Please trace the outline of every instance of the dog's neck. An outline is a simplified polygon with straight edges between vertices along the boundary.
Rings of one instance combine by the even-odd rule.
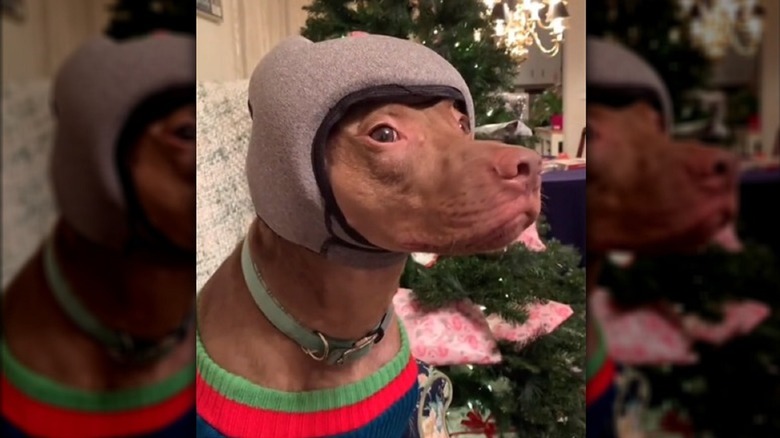
[[[192,261],[153,259],[147,254],[135,251],[117,252],[94,244],[86,240],[65,223],[61,221],[55,229],[53,237],[55,245],[57,263],[67,282],[72,295],[97,318],[102,321],[111,321],[109,328],[124,331],[132,335],[153,338],[166,335],[181,324],[193,310],[195,279]]]
[[[270,230],[263,222],[258,220],[251,228],[249,235],[251,251],[256,264],[270,293],[288,313],[306,328],[321,332],[333,338],[348,339],[358,339],[376,327],[392,303],[392,297],[398,291],[400,277],[404,268],[403,262],[379,269],[360,269],[332,262],[322,256],[282,238]]]

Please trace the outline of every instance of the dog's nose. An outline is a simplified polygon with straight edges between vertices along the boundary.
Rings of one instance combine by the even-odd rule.
[[[497,172],[502,179],[519,179],[538,176],[541,170],[542,164],[541,156],[536,152],[527,148],[512,146],[504,146],[496,161],[495,166]]]
[[[733,154],[729,152],[715,147],[707,146],[693,146],[688,157],[688,168],[695,178],[695,180],[702,188],[715,190],[730,189],[736,184],[739,170],[739,163],[737,157]]]

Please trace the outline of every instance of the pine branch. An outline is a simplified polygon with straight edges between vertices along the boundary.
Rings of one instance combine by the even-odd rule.
[[[426,309],[435,309],[466,298],[486,307],[485,313],[496,313],[508,320],[522,323],[527,316],[522,309],[523,304],[549,299],[570,304],[575,314],[553,333],[535,339],[523,346],[505,342],[498,343],[503,361],[496,365],[467,367],[443,367],[455,386],[453,406],[465,406],[469,403],[483,406],[495,415],[498,427],[504,431],[515,430],[526,436],[570,437],[584,435],[584,376],[581,371],[585,360],[585,271],[578,267],[579,257],[576,250],[551,239],[545,252],[531,252],[521,245],[515,246],[506,253],[498,256],[475,256],[443,259],[429,270],[412,262],[408,266],[401,284],[413,290],[419,303]],[[549,228],[542,218],[537,226],[542,236]]]
[[[682,306],[684,311],[717,321],[722,318],[723,301],[750,299],[761,301],[771,308],[771,316],[752,332],[735,338],[720,346],[697,344],[693,347],[700,358],[697,364],[680,367],[641,367],[653,390],[652,408],[672,405],[677,410],[688,414],[698,434],[709,432],[715,437],[750,436],[780,436],[780,421],[775,414],[780,408],[780,377],[777,366],[780,361],[780,274],[777,269],[780,261],[769,247],[749,243],[741,253],[732,254],[713,248],[699,255],[674,255],[640,258],[628,269],[608,266],[601,281],[611,292],[618,304],[631,308],[664,301]],[[713,412],[728,412],[728,415],[712,415]]]

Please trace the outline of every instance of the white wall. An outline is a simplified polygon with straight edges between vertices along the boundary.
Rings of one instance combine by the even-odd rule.
[[[200,15],[197,18],[197,74],[200,81],[245,79],[249,76],[261,58],[284,38],[298,34],[306,19],[306,13],[301,8],[311,0],[222,0],[223,17],[222,21],[215,21]]]
[[[562,60],[563,56],[561,50],[553,57],[543,54],[537,46],[534,45],[529,48],[528,58],[520,64],[515,82],[517,86],[526,88],[547,87],[560,83],[562,78]],[[540,37],[545,48],[553,47],[550,42],[551,38],[543,32]]]
[[[582,130],[585,126],[586,120],[586,79],[585,75],[586,49],[586,0],[569,0],[567,5],[570,16],[568,26],[566,30],[563,52],[563,119],[564,143],[564,152],[571,157],[576,156]]]
[[[26,15],[22,22],[2,16],[2,78],[4,82],[33,80],[50,78],[61,63],[84,39],[102,32],[108,22],[109,15],[108,6],[111,0],[25,0]]]
[[[244,73],[243,65],[240,59],[241,48],[237,34],[238,30],[237,24],[240,19],[238,12],[238,6],[239,0],[222,0],[222,6],[223,20],[216,22],[198,15],[196,19],[197,44],[196,61],[198,80],[229,80],[243,77]]]
[[[723,59],[719,60],[713,65],[712,78],[712,84],[717,87],[722,86],[742,86],[754,83],[758,75],[757,71],[758,61],[760,54],[756,54],[752,56],[743,56],[737,53],[733,50],[729,50]]]

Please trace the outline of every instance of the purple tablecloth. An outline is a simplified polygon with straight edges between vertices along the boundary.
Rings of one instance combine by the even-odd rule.
[[[742,184],[763,184],[780,183],[780,169],[753,169],[742,173],[741,178]]]
[[[567,171],[554,171],[543,174],[542,191],[542,211],[550,227],[550,236],[565,244],[574,246],[579,250],[584,260],[586,244],[586,169]],[[740,194],[740,235],[745,239],[771,245],[780,255],[780,209],[776,208],[777,200],[780,193],[780,170],[752,170],[742,174]]]
[[[554,238],[565,244],[574,246],[584,258],[586,241],[586,169],[581,169],[566,171],[554,171],[543,174],[542,179],[542,213],[545,217],[550,227],[550,237]]]
[[[780,169],[765,170],[755,169],[743,173],[741,177],[739,223],[739,234],[743,240],[756,242],[772,247],[776,254],[780,254],[780,211],[777,206],[780,189]]]

